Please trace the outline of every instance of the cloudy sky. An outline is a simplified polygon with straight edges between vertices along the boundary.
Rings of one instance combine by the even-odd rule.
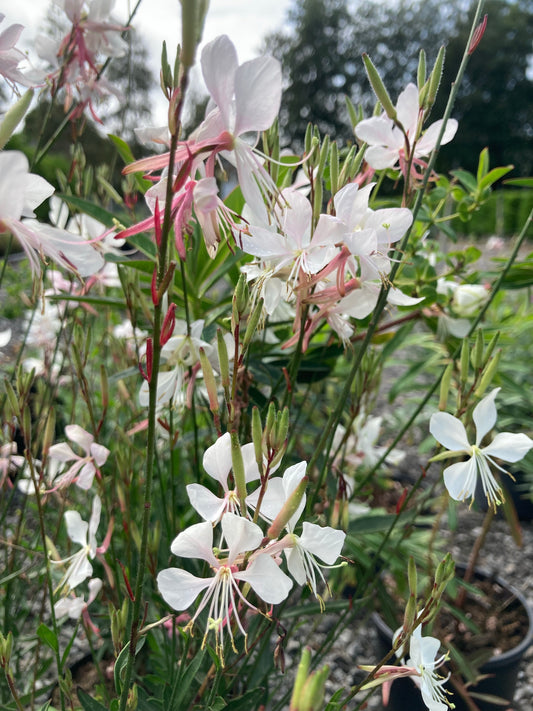
[[[227,34],[236,45],[240,61],[250,59],[258,55],[258,51],[265,34],[282,26],[292,0],[210,0],[210,6],[204,31],[204,41],[208,41],[221,34]],[[159,75],[159,64],[162,42],[166,40],[170,55],[180,39],[180,6],[178,0],[142,0],[132,24],[142,36],[149,51],[155,77]],[[21,23],[25,28],[18,46],[32,54],[32,38],[37,34],[49,4],[49,0],[17,0],[3,10],[6,16],[2,29],[9,24]],[[118,22],[125,23],[132,7],[136,4],[134,0],[115,0],[113,15]],[[157,102],[156,119],[164,120],[165,109],[163,101],[159,102],[159,93],[155,92],[154,98]]]

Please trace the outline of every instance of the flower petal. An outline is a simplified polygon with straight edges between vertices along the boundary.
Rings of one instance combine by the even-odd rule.
[[[476,488],[477,478],[477,465],[474,457],[471,457],[468,461],[456,463],[446,468],[443,473],[444,483],[451,497],[457,501],[463,501],[474,496]]]
[[[497,417],[497,411],[494,401],[501,388],[496,388],[481,400],[473,411],[473,419],[476,426],[476,444],[478,447],[483,438],[495,425]]]
[[[448,449],[454,451],[470,451],[470,446],[464,426],[461,421],[450,414],[445,412],[437,412],[431,416],[429,429],[434,438],[442,445]]]
[[[228,560],[231,565],[237,555],[246,551],[255,550],[260,544],[263,538],[263,532],[257,525],[247,519],[232,513],[227,513],[223,515],[221,523],[224,537],[228,545],[229,551]]]
[[[300,545],[309,552],[317,556],[328,565],[333,565],[336,561],[340,554],[343,546],[346,535],[343,531],[327,526],[324,527],[304,521],[302,534],[300,537]]]
[[[228,490],[227,479],[232,466],[231,447],[231,438],[229,432],[227,432],[216,440],[217,441],[206,450],[203,457],[203,467],[208,474],[220,483],[225,492]]]
[[[488,446],[482,449],[481,452],[491,457],[496,457],[508,462],[514,463],[523,458],[533,447],[533,440],[525,434],[521,433],[516,434],[510,433],[499,433]]]
[[[173,541],[170,547],[173,554],[178,556],[190,558],[199,558],[218,568],[218,563],[212,551],[213,541],[213,528],[211,522],[207,521],[201,523],[195,524],[182,531]]]
[[[237,53],[235,47],[227,35],[221,35],[206,45],[203,49],[201,56],[201,66],[205,83],[209,92],[220,109],[227,127],[229,123],[235,82],[235,75],[238,65]]]
[[[169,568],[161,571],[157,577],[157,582],[159,590],[164,600],[174,609],[179,610],[183,610],[189,607],[203,590],[210,586],[212,582],[212,578],[199,578],[186,571],[175,568]]]
[[[219,521],[225,509],[225,500],[218,497],[208,489],[202,485],[195,483],[186,486],[187,493],[189,497],[190,502],[193,507],[205,521],[209,521],[214,524]]]
[[[248,582],[254,591],[261,599],[270,604],[277,604],[286,599],[292,587],[292,581],[278,566],[272,558],[267,554],[263,554],[255,558],[245,571],[240,572],[233,574],[236,579]]]
[[[234,133],[239,135],[248,131],[263,131],[269,129],[278,114],[281,98],[281,66],[278,60],[271,56],[264,56],[246,62],[239,66],[235,75],[235,93],[236,115]]]
[[[65,512],[64,516],[69,538],[75,543],[85,546],[87,543],[87,534],[89,526],[86,521],[82,520],[81,515],[76,511],[70,510]]]

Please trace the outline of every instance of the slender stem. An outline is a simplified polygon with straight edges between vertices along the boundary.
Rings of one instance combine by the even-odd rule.
[[[130,647],[124,675],[124,681],[120,700],[119,711],[125,711],[132,681],[138,635],[138,627],[141,617],[142,599],[148,548],[148,536],[150,527],[152,488],[155,458],[158,378],[161,354],[161,345],[160,340],[162,320],[162,302],[154,306],[153,339],[153,354],[149,392],[147,443],[145,475],[144,500],[141,531],[141,542],[134,591],[134,599],[128,615],[128,626],[130,630]],[[168,263],[169,237],[172,224],[171,215],[174,162],[178,141],[178,131],[172,135],[170,149],[167,186],[164,217],[159,248],[158,288],[162,282],[166,273]],[[176,110],[177,123],[180,118],[188,81],[188,72],[184,71],[180,83],[181,98]]]

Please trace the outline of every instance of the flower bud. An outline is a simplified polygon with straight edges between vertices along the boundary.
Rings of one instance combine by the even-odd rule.
[[[366,53],[362,54],[365,67],[370,83],[387,116],[391,119],[396,119],[397,114],[394,106],[377,70]]]
[[[305,647],[302,653],[300,663],[299,663],[295,680],[293,687],[293,691],[290,704],[290,711],[299,711],[299,701],[309,670],[311,658],[311,651],[309,647]]]
[[[164,318],[161,330],[160,337],[160,345],[162,346],[166,344],[172,335],[175,327],[175,316],[176,304],[171,303]]]
[[[245,500],[247,495],[245,473],[244,463],[242,454],[242,450],[239,441],[237,432],[230,432],[231,442],[231,446],[232,468],[237,492],[240,502],[242,511],[246,511],[246,507]]]
[[[217,329],[217,346],[219,362],[219,367],[222,385],[225,391],[229,389],[230,385],[230,376],[229,361],[226,344],[221,330]]]
[[[417,72],[417,85],[420,93],[426,82],[426,54],[423,48],[419,53],[419,60]]]
[[[257,330],[258,326],[263,311],[264,303],[264,298],[259,298],[253,310],[248,319],[247,325],[242,345],[242,353],[244,354]]]
[[[261,417],[257,406],[254,406],[252,410],[252,441],[253,439],[255,457],[260,473],[264,472],[263,471],[262,429]]]
[[[460,358],[460,379],[463,384],[467,382],[469,371],[469,346],[468,339],[464,339],[463,341]]]
[[[476,397],[481,398],[492,381],[497,372],[501,355],[501,350],[498,350],[487,366],[485,368],[479,384],[474,393]]]
[[[5,114],[2,122],[0,125],[0,150],[3,149],[20,122],[26,113],[32,101],[34,90],[29,88],[22,96]]]
[[[427,102],[427,107],[428,109],[432,107],[435,101],[442,75],[445,55],[445,47],[441,46],[438,53],[436,61],[429,79]]]
[[[303,476],[300,482],[292,492],[286,501],[267,532],[268,538],[272,540],[277,539],[298,508],[307,488],[308,476]]]
[[[205,353],[204,349],[201,346],[198,351],[206,388],[208,393],[210,410],[214,414],[218,414],[219,410],[218,395],[214,373],[211,365]]]
[[[450,390],[451,381],[453,373],[454,367],[452,362],[446,368],[442,377],[440,385],[439,406],[439,410],[446,411],[447,407],[447,403]]]

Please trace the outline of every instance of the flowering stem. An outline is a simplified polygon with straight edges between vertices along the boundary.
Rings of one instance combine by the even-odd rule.
[[[161,350],[160,336],[163,312],[161,300],[154,307],[152,376],[149,383],[149,399],[144,498],[141,533],[141,541],[136,578],[133,603],[129,609],[127,626],[130,630],[130,644],[119,708],[119,711],[125,711],[133,674],[142,604],[142,595],[146,566],[151,513],[151,500],[155,458],[157,407],[157,389]],[[159,249],[159,263],[157,281],[158,288],[165,278],[167,269],[171,220],[172,193],[173,181],[169,179],[167,183],[164,218]],[[188,72],[184,71],[180,81],[181,98],[176,109],[176,123],[180,118],[188,81]],[[169,156],[168,175],[172,177],[178,140],[178,130],[172,135]]]

